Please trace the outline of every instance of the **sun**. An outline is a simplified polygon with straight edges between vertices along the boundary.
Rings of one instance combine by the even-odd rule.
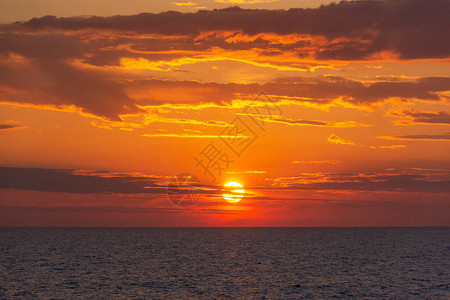
[[[229,182],[224,185],[222,197],[227,201],[231,203],[235,203],[240,201],[243,198],[245,191],[243,188],[242,184],[241,184],[237,182]]]

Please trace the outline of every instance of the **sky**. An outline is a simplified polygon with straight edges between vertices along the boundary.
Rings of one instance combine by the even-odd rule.
[[[450,31],[450,0],[353,1],[233,0],[174,1],[0,0],[0,226],[103,226],[107,227],[250,226],[450,226]],[[243,187],[227,188],[224,184],[238,182]]]

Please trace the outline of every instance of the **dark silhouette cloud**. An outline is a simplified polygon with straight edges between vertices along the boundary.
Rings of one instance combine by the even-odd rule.
[[[330,40],[338,38],[346,38],[351,39],[335,44],[331,44],[327,48],[318,50],[316,57],[324,59],[360,59],[382,51],[392,51],[398,53],[402,59],[427,58],[441,58],[448,57],[450,52],[450,19],[450,0],[407,0],[387,1],[344,1],[312,9],[271,10],[231,8],[193,13],[183,13],[171,11],[157,14],[146,13],[128,16],[96,17],[81,17],[59,18],[52,16],[36,18],[26,22],[13,24],[17,29],[38,31],[55,30],[67,31],[94,30],[129,32],[140,34],[184,35],[195,35],[205,31],[240,31],[251,36],[260,33],[291,34],[306,34],[322,36]]]
[[[373,178],[360,178],[359,182],[347,182],[325,183],[315,183],[307,186],[308,189],[344,190],[388,191],[416,192],[437,193],[450,193],[450,180],[444,181],[428,181],[424,175],[391,175],[387,176],[377,176]]]
[[[310,120],[306,120],[302,119],[296,120],[284,118],[276,118],[266,119],[262,118],[260,119],[269,122],[276,123],[294,126],[305,126],[328,127],[352,127],[371,126],[369,125],[363,124],[352,121],[345,121],[341,122],[335,121],[328,121]]]
[[[10,213],[39,212],[62,213],[115,213],[126,214],[130,213],[135,214],[163,213],[182,213],[183,211],[176,208],[172,209],[168,208],[142,207],[111,206],[64,206],[60,207],[56,206],[2,206],[2,213]]]
[[[158,185],[159,180],[156,178],[124,176],[113,176],[103,177],[96,174],[91,175],[85,174],[77,174],[72,170],[32,168],[0,167],[0,188],[43,191],[53,192],[76,193],[84,194],[91,193],[121,193],[125,194],[140,193],[165,193],[165,187]]]
[[[167,193],[166,186],[168,181],[162,178],[154,176],[133,176],[126,174],[122,174],[103,172],[79,172],[74,170],[35,168],[0,167],[0,188],[7,189],[29,190],[49,192],[85,194],[134,194],[143,193],[164,195]],[[315,174],[303,174],[297,177],[276,178],[275,187],[280,187],[284,189],[315,190],[346,190],[379,191],[417,192],[432,193],[450,193],[450,180],[447,173],[428,173],[423,171],[417,172],[398,174],[371,173],[363,174],[354,174],[350,173],[334,174],[321,173]],[[207,196],[214,196],[221,191],[208,188],[201,192]],[[190,192],[171,185],[170,190],[179,194]],[[272,182],[268,178],[268,183]]]
[[[429,176],[424,174],[322,174],[316,178],[309,178],[306,182],[303,177],[295,178],[283,178],[277,179],[279,184],[281,183],[285,189],[311,190],[348,190],[371,191],[386,191],[409,192],[440,193],[450,193],[450,181],[448,178],[448,174],[439,178],[429,178]]]
[[[406,135],[394,136],[382,137],[385,138],[389,139],[408,140],[438,140],[449,141],[450,139],[450,133],[445,133],[447,134],[426,134]]]
[[[0,124],[0,130],[14,129],[21,128],[22,128],[21,126],[6,124]]]
[[[61,33],[23,34],[7,31],[0,31],[0,54],[16,53],[26,57],[33,58],[57,60],[81,57],[87,49],[78,36],[68,36]]]
[[[341,96],[349,102],[356,103],[373,103],[382,101],[391,98],[415,98],[423,100],[427,100],[436,101],[442,98],[436,93],[450,89],[450,77],[426,77],[415,80],[407,81],[380,81],[367,84],[359,81],[355,81],[339,77],[323,77],[314,79],[308,78],[280,78],[273,82],[263,85],[265,91],[269,94],[276,95],[297,96],[309,98],[326,99],[334,99]]]
[[[90,113],[113,120],[120,120],[119,114],[137,113],[141,111],[136,105],[135,101],[126,95],[120,83],[116,81],[108,74],[98,71],[79,68],[66,61],[45,59],[41,60],[33,60],[24,64],[18,64],[2,62],[0,58],[0,99],[12,102],[42,105],[53,105],[57,107],[61,107],[74,105],[80,108],[85,112]]]
[[[126,206],[2,206],[2,213],[23,213],[30,212],[37,213],[35,212],[58,213],[83,213],[81,214],[92,213],[97,214],[101,213],[124,214],[146,214],[161,213],[165,214],[169,213],[178,214],[182,214],[184,211],[178,208],[160,208],[156,207]],[[237,214],[241,212],[239,210],[196,208],[196,212],[201,212],[215,214]]]
[[[424,112],[416,110],[405,110],[399,113],[391,113],[391,115],[405,118],[406,117],[411,117],[413,122],[416,123],[442,124],[450,124],[450,115],[449,113],[445,111],[435,112]]]
[[[133,194],[142,193],[166,195],[168,191],[167,189],[168,179],[155,176],[132,176],[128,174],[122,174],[106,172],[80,172],[75,170],[63,169],[30,168],[10,167],[0,167],[0,188],[8,189],[29,190],[65,193],[90,194]],[[169,186],[169,192],[173,192],[178,194],[191,193],[188,190],[175,186]],[[213,194],[218,193],[214,190],[209,189],[207,190],[201,190],[202,194]],[[201,189],[200,184],[197,188]]]

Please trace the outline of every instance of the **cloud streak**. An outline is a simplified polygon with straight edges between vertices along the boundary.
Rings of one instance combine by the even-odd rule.
[[[346,145],[356,145],[356,143],[350,140],[348,140],[341,138],[334,134],[331,134],[328,138],[327,140],[331,143]]]
[[[372,125],[363,124],[353,121],[344,121],[340,122],[334,121],[329,121],[307,120],[297,120],[277,118],[262,118],[265,122],[269,122],[283,124],[293,126],[301,126],[324,127],[335,127],[339,128],[362,127],[367,127]]]
[[[294,177],[283,177],[270,179],[266,179],[272,186],[276,188],[300,190],[335,190],[380,191],[409,192],[440,193],[450,193],[450,182],[448,179],[448,174],[438,174],[438,177],[433,178],[428,174],[419,174],[412,172],[413,173],[394,174],[372,173],[352,174],[354,173],[346,174],[320,173],[312,174],[304,174]]]
[[[292,164],[337,164],[342,163],[338,160],[320,160],[318,161],[311,160],[307,161],[292,161]]]
[[[406,110],[399,112],[390,112],[389,115],[398,117],[403,118],[407,118],[411,120],[405,124],[414,124],[414,123],[427,124],[450,125],[450,115],[447,111],[433,112],[425,112],[417,110]],[[399,123],[404,125],[404,123]]]
[[[0,188],[7,189],[27,190],[49,192],[64,193],[87,194],[150,194],[167,195],[167,186],[170,178],[166,178],[161,176],[149,176],[141,174],[127,173],[123,174],[119,173],[62,169],[30,168],[8,167],[0,167]],[[169,192],[176,192],[177,194],[190,193],[185,189],[174,186],[169,186]],[[202,194],[214,194],[215,192],[212,188],[202,190]],[[199,185],[198,189],[204,189]]]
[[[7,124],[0,124],[0,130],[18,129],[23,128],[25,127],[22,126]]]
[[[202,134],[188,134],[168,133],[157,133],[153,134],[144,134],[141,136],[146,137],[156,137],[177,138],[189,138],[202,139],[206,138],[207,139],[222,138],[224,137],[220,135]],[[240,139],[245,139],[250,137],[243,135],[242,135],[227,135],[227,138]]]
[[[450,141],[450,133],[447,133],[443,134],[420,134],[410,135],[390,136],[380,136],[379,138],[383,139],[396,140],[408,140],[412,141],[416,140],[431,141]]]

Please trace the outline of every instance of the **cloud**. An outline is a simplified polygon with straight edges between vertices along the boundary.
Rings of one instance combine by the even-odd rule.
[[[375,173],[343,174],[323,173],[303,174],[293,177],[269,178],[265,180],[275,188],[302,190],[333,190],[337,191],[342,190],[375,191],[417,192],[432,193],[450,193],[450,182],[448,179],[448,174],[431,174],[412,172],[400,174],[391,174],[379,173]]]
[[[430,124],[437,124],[441,125],[443,124],[450,125],[450,115],[447,111],[433,112],[426,112],[415,110],[405,110],[401,112],[390,112],[389,115],[404,118],[409,118],[410,122],[405,123],[408,124],[413,123]],[[404,124],[403,122],[399,124]]]
[[[0,124],[0,130],[16,129],[25,128],[22,126],[8,124]]]
[[[85,214],[89,213],[100,214],[104,213],[121,214],[144,214],[157,213],[166,214],[168,213],[181,214],[186,212],[178,208],[166,208],[134,206],[62,206],[2,206],[2,212],[7,213],[16,213],[31,212],[36,213],[40,212],[53,213],[80,213]],[[203,208],[196,208],[196,212],[202,212],[216,214],[237,214],[242,212],[238,210]]]
[[[356,145],[355,142],[354,142],[350,140],[346,140],[339,137],[334,134],[332,134],[328,137],[328,141],[331,143],[347,145]]]
[[[214,2],[219,3],[236,4],[252,4],[265,3],[276,2],[280,0],[214,0]]]
[[[387,146],[379,146],[379,148],[384,149],[395,149],[408,147],[405,145],[389,145]]]
[[[447,58],[450,52],[450,22],[448,18],[450,7],[448,0],[401,0],[399,1],[344,1],[310,9],[293,8],[288,10],[243,9],[236,7],[193,13],[183,13],[171,11],[157,14],[146,13],[128,16],[96,17],[76,17],[60,18],[48,16],[12,25],[16,30],[43,31],[57,30],[62,31],[96,30],[122,32],[132,32],[141,34],[183,35],[194,36],[202,32],[213,31],[230,31],[241,32],[250,36],[265,33],[281,35],[296,34],[323,37],[328,41],[321,47],[314,48],[313,53],[301,47],[298,56],[312,56],[321,59],[359,60],[372,57],[376,54],[388,52],[395,53],[402,59],[437,58]]]
[[[384,139],[395,140],[416,140],[437,141],[450,141],[450,133],[447,133],[443,134],[424,134],[410,135],[390,136],[379,136],[378,138]]]
[[[354,142],[350,140],[346,140],[339,137],[334,134],[332,134],[328,137],[328,141],[331,143],[346,145],[358,146],[363,147],[368,147],[372,149],[378,149],[376,148],[385,149],[394,149],[392,150],[408,147],[405,145],[387,145],[377,146],[365,145],[357,143]]]
[[[260,118],[266,122],[278,123],[283,124],[294,126],[302,126],[325,127],[335,127],[339,128],[360,127],[366,127],[371,125],[363,124],[353,121],[344,121],[340,122],[332,121],[328,121],[306,120],[297,120],[277,118]]]
[[[146,117],[145,124],[147,125],[151,123],[161,123],[182,124],[197,125],[201,126],[214,127],[226,127],[230,124],[224,121],[214,120],[202,121],[193,119],[177,118],[166,118],[158,116],[152,116],[147,118]]]
[[[114,80],[107,73],[96,70],[83,69],[69,62],[44,58],[37,60],[33,59],[22,65],[14,62],[7,58],[3,62],[0,54],[0,97],[2,101],[36,105],[52,105],[61,108],[74,106],[81,109],[85,112],[108,118],[112,120],[120,120],[119,114],[131,114],[141,112],[134,100],[127,95],[121,85]]]
[[[0,33],[0,53],[6,55],[9,53],[13,53],[21,55],[21,56],[36,59],[42,59],[59,60],[80,57],[84,55],[86,48],[83,44],[81,38],[77,36],[66,35],[62,33],[41,33],[37,34],[27,33],[20,33],[6,30],[2,30]],[[48,50],[52,48],[52,52]]]
[[[113,177],[104,177],[97,175],[77,174],[72,170],[33,168],[0,167],[0,188],[45,191],[55,192],[78,193],[82,194],[89,193],[122,193],[126,194],[133,193],[148,193],[155,192],[164,193],[164,187],[157,184],[160,180],[158,178],[138,177],[125,177],[121,176]]]
[[[305,98],[316,99],[335,99],[341,97],[348,103],[357,104],[370,104],[384,101],[390,98],[399,98],[403,99],[414,98],[422,100],[438,101],[443,98],[437,93],[449,90],[450,84],[450,77],[423,77],[415,80],[401,81],[385,81],[387,80],[366,83],[333,76],[310,78],[295,77],[279,78],[270,83],[263,85],[265,92],[271,95],[301,96]]]
[[[326,160],[316,161],[311,160],[307,161],[292,161],[292,164],[337,164],[342,163],[338,160]]]
[[[224,173],[229,174],[266,174],[267,172],[268,171],[263,171],[252,170],[248,171],[227,171]]]
[[[138,214],[161,213],[182,213],[183,211],[179,209],[175,208],[166,208],[144,207],[140,207],[136,206],[132,207],[122,206],[2,206],[2,212],[11,213],[36,212],[59,213],[84,213],[82,214],[91,213],[99,213],[130,214]]]
[[[172,2],[174,5],[179,6],[193,6],[197,5],[197,3],[191,2]]]
[[[32,168],[6,167],[0,167],[0,188],[7,189],[29,190],[49,192],[87,194],[136,194],[140,193],[166,195],[167,193],[167,185],[170,179],[159,176],[151,176],[140,174],[131,173],[127,174],[108,172],[89,171],[60,169]],[[180,194],[190,192],[181,188],[171,186],[169,190]],[[210,189],[205,189],[201,192],[208,195],[215,192]],[[198,189],[203,189],[200,185]]]
[[[156,133],[154,134],[144,134],[141,136],[146,137],[157,137],[178,138],[198,138],[202,139],[204,138],[208,139],[215,138],[223,138],[223,136],[221,135],[200,134],[187,134],[167,133]],[[244,139],[248,138],[248,136],[237,134],[239,135],[227,135],[227,137],[235,139],[235,138]]]
[[[209,82],[151,79],[137,79],[126,73],[116,73],[107,68],[94,68],[87,65],[63,60],[56,60],[45,58],[24,58],[21,52],[11,56],[0,56],[0,98],[7,102],[43,106],[50,105],[62,109],[78,110],[116,121],[121,121],[121,115],[144,113],[144,106],[158,106],[168,104],[179,104],[202,105],[210,103],[222,106],[230,103],[235,99],[249,99],[263,91],[274,99],[296,103],[307,103],[328,105],[338,100],[356,106],[368,106],[394,98],[413,98],[428,101],[439,101],[441,97],[439,93],[448,90],[450,85],[450,77],[428,77],[405,82],[390,81],[367,83],[349,80],[339,77],[329,77],[303,78],[299,77],[279,78],[271,82],[260,84],[219,83]],[[272,121],[297,126],[353,127],[364,125],[354,122],[276,119]]]
[[[266,10],[231,8],[193,13],[168,12],[157,14],[149,13],[129,16],[56,18],[49,16],[4,26],[0,29],[0,99],[5,102],[44,107],[48,106],[91,114],[115,121],[121,121],[124,115],[146,113],[143,107],[170,104],[184,104],[197,105],[211,103],[224,106],[237,99],[249,99],[263,91],[277,99],[298,103],[331,105],[336,101],[353,106],[370,106],[392,98],[440,101],[450,86],[450,77],[426,77],[402,80],[378,80],[365,82],[330,76],[318,77],[283,77],[264,83],[219,83],[155,78],[136,71],[145,70],[158,72],[177,71],[185,65],[217,61],[230,61],[249,64],[253,67],[267,67],[283,70],[302,70],[323,66],[313,59],[324,58],[356,60],[385,51],[404,51],[401,57],[410,57],[415,52],[431,52],[422,58],[448,57],[448,39],[441,37],[448,29],[444,1],[402,1],[367,1],[343,2],[312,9]],[[355,127],[363,125],[355,122],[277,119],[271,121],[299,126]],[[430,122],[438,117],[416,116],[422,122]],[[353,56],[344,53],[348,47],[358,52]],[[423,18],[423,10],[433,14],[434,18]],[[413,43],[412,47],[403,47],[403,43]],[[422,35],[424,28],[428,30],[427,35]],[[429,44],[420,43],[423,37]],[[411,32],[418,33],[411,39]],[[439,25],[439,30],[432,29]]]

